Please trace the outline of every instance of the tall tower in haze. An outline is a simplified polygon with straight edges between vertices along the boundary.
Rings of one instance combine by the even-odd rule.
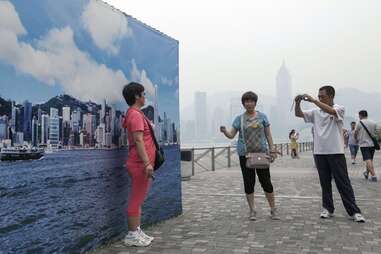
[[[289,109],[291,107],[292,103],[292,81],[291,76],[286,66],[285,61],[283,61],[282,65],[278,71],[277,75],[276,76],[276,88],[277,106],[279,106],[279,108]]]
[[[285,139],[287,136],[288,129],[293,125],[293,112],[289,112],[293,102],[292,87],[292,79],[289,71],[284,60],[276,75],[276,96],[275,105],[273,105],[271,115],[272,127],[273,125],[274,138],[278,141]]]

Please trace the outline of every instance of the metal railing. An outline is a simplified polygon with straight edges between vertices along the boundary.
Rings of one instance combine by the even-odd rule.
[[[196,165],[208,171],[215,171],[217,163],[221,164],[221,162],[217,162],[216,159],[222,156],[226,157],[225,165],[224,166],[231,169],[232,163],[232,156],[235,155],[236,150],[236,146],[217,146],[213,147],[181,148],[182,156],[182,161],[190,161],[191,163],[192,176],[196,175],[195,174],[195,169]],[[276,150],[280,151],[280,156],[286,155],[290,155],[291,151],[291,143],[282,143],[280,144],[274,144]],[[313,142],[299,142],[298,145],[298,149],[300,153],[302,152],[311,151],[313,148]],[[210,169],[201,163],[200,161],[207,158],[207,156],[210,156]],[[238,161],[239,160],[235,161],[235,165],[238,165]]]

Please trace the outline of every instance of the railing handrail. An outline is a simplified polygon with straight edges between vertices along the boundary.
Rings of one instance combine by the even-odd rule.
[[[197,147],[192,146],[190,147],[182,147],[179,149],[184,150],[202,150],[213,149],[211,148],[218,149],[231,148],[235,148],[238,146],[236,145],[228,145],[224,146],[215,146]],[[286,142],[284,143],[277,143],[273,145],[275,146],[291,144],[290,142]],[[303,144],[312,143],[312,141],[305,141],[303,142],[298,142],[297,141],[298,145]]]
[[[216,158],[226,151],[227,151],[227,167],[229,168],[231,167],[231,163],[232,149],[236,149],[238,145],[231,145],[227,146],[220,146],[198,147],[181,147],[181,151],[187,152],[191,152],[192,174],[193,177],[195,173],[195,164],[197,164],[204,169],[208,170],[209,169],[199,163],[200,159],[201,159],[207,155],[211,154],[211,171],[215,171]],[[313,144],[312,140],[307,142],[297,142],[298,146],[298,151],[303,152],[308,151],[313,149]],[[279,143],[274,145],[276,149],[280,148],[280,156],[284,156],[284,149],[287,155],[291,154],[290,153],[290,147],[291,143]],[[195,155],[195,151],[206,151],[196,156]],[[216,154],[216,149],[223,149],[220,151]]]

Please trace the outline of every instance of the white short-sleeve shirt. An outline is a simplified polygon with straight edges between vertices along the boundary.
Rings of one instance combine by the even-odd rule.
[[[374,145],[373,141],[369,135],[363,127],[359,121],[357,124],[356,130],[358,133],[357,138],[358,136],[359,146],[362,147],[373,147]],[[376,122],[373,121],[368,119],[365,119],[361,120],[367,128],[371,135],[375,136],[376,134],[377,125]]]
[[[344,107],[336,104],[332,106],[336,111],[337,117],[332,115],[325,112],[319,108],[315,108],[310,110],[303,111],[305,123],[312,123],[314,131],[313,133],[314,139],[314,154],[320,155],[329,154],[344,154],[344,143],[343,128],[343,124],[345,109]]]

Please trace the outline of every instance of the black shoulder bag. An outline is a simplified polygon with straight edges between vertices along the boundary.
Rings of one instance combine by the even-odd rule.
[[[159,145],[156,139],[154,131],[151,124],[146,117],[144,117],[147,122],[148,125],[156,148],[155,150],[155,154],[154,171],[155,171],[159,169],[165,161],[165,157],[163,149]]]
[[[373,141],[375,150],[380,150],[380,146],[376,138],[372,135],[371,134],[365,125],[361,120],[360,122],[361,124],[366,131],[369,136],[372,140]]]

